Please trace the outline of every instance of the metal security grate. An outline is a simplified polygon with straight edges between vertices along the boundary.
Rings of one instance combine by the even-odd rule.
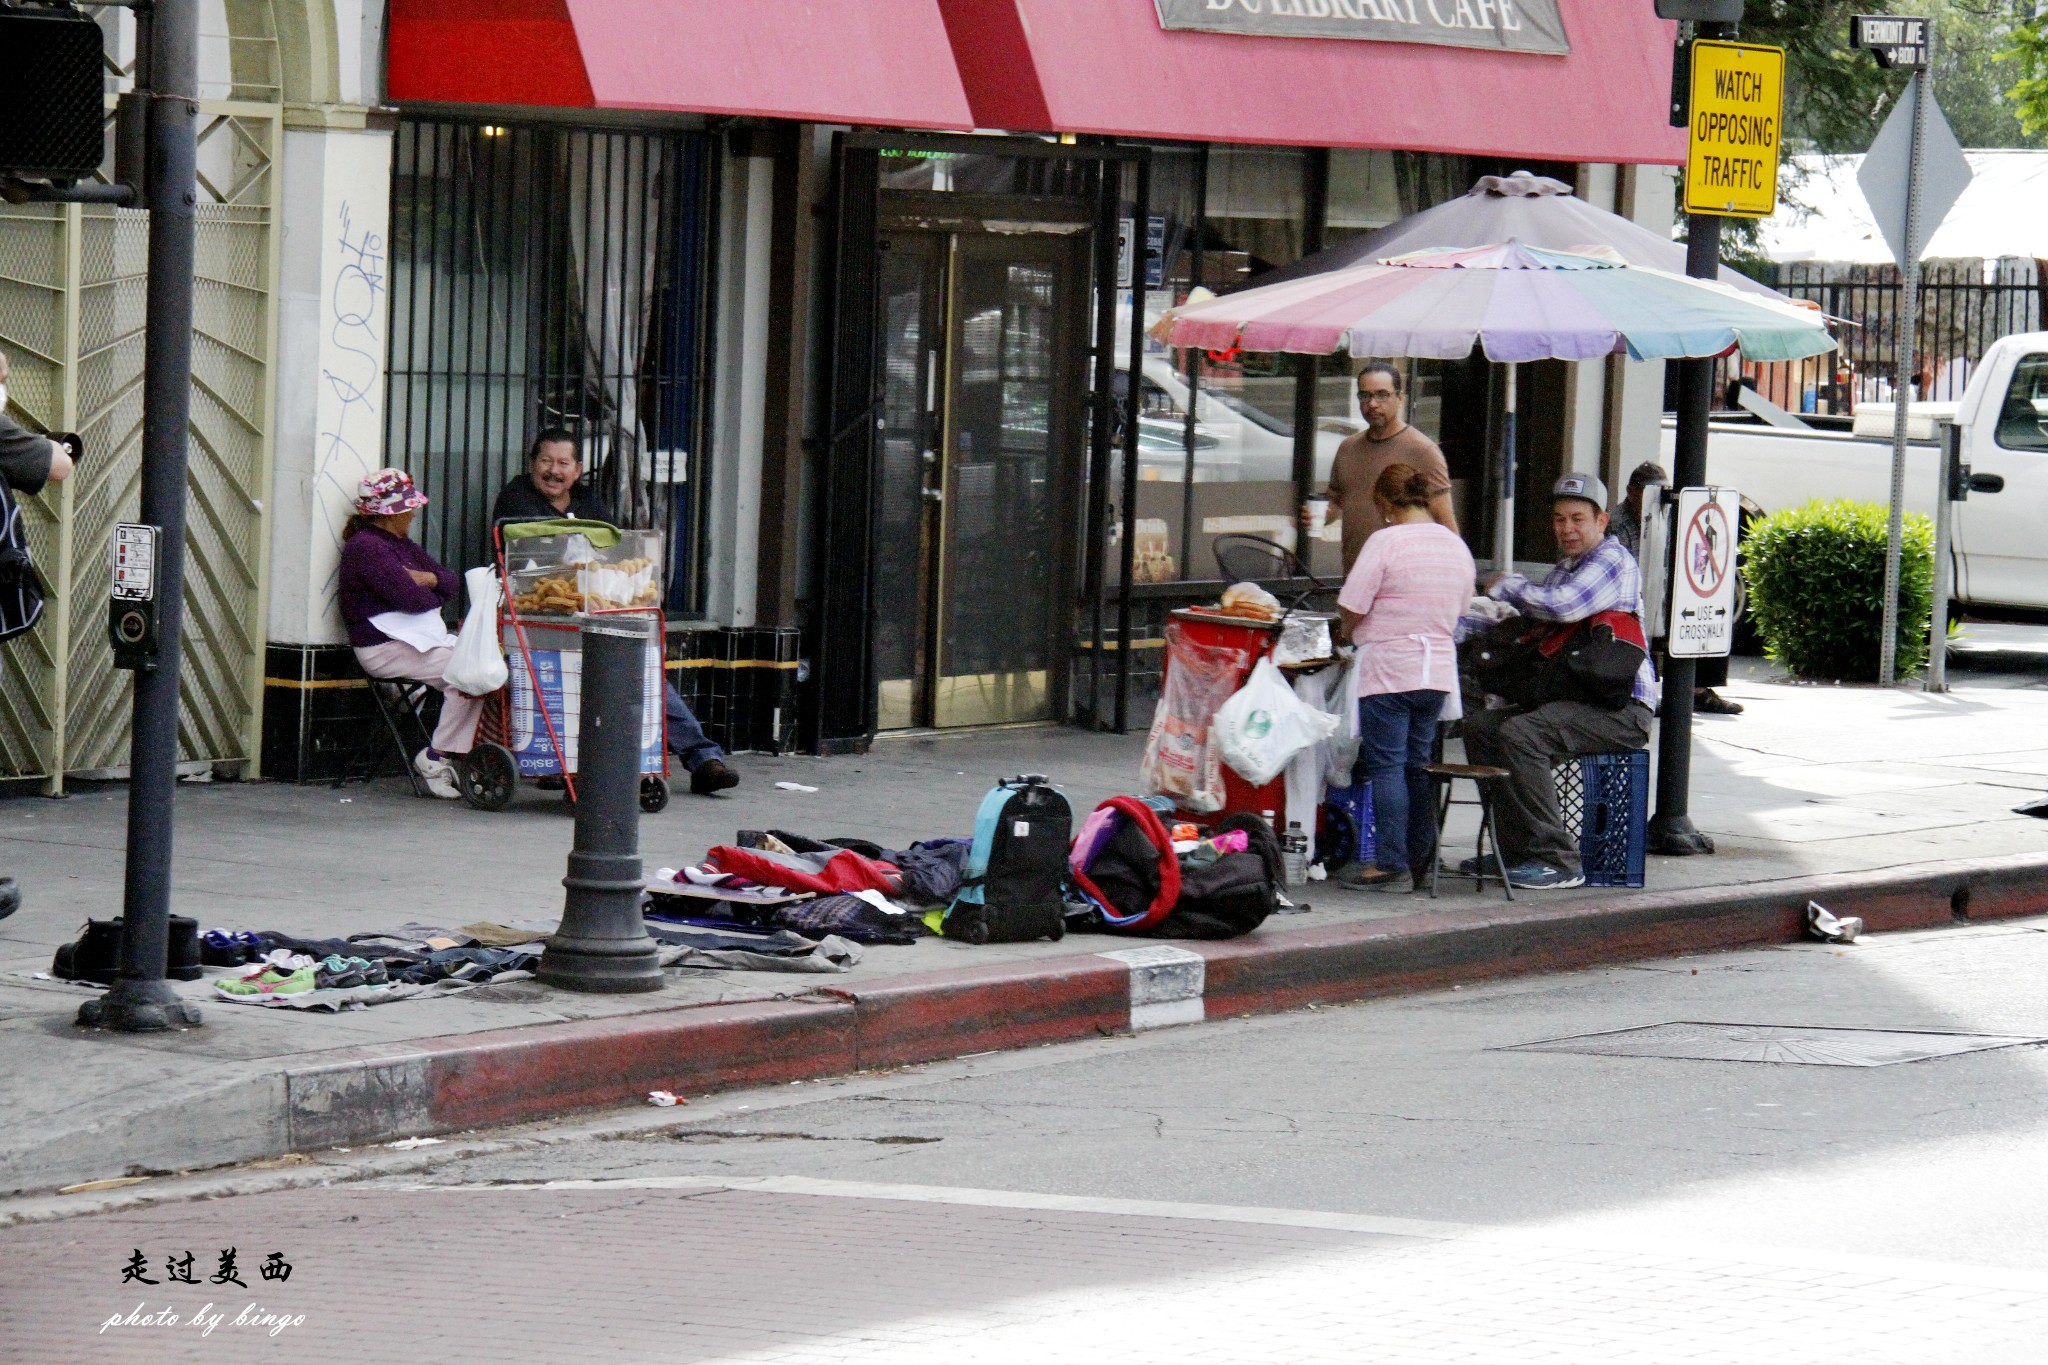
[[[700,605],[708,354],[713,142],[705,135],[405,118],[401,122],[394,151],[387,460],[410,471],[433,500],[423,518],[422,540],[442,562],[459,567],[488,561],[490,508],[502,485],[523,469],[525,450],[540,429],[564,426],[582,435],[588,481],[624,524],[661,530],[670,577],[665,604],[672,612]]]
[[[1513,1045],[1498,1050],[1538,1051],[1602,1056],[1864,1067],[1882,1066],[1978,1051],[2048,1042],[2036,1037],[1915,1031],[1691,1022],[1670,1023]]]

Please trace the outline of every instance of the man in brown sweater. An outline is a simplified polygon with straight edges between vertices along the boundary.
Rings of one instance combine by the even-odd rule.
[[[1347,575],[1368,538],[1383,525],[1371,493],[1383,470],[1396,462],[1412,467],[1430,478],[1433,492],[1429,510],[1433,520],[1454,532],[1458,530],[1450,496],[1450,479],[1444,456],[1436,443],[1404,420],[1404,387],[1400,370],[1386,361],[1371,361],[1357,374],[1359,404],[1367,429],[1344,440],[1334,456],[1327,489],[1332,515],[1341,518],[1343,566]],[[1303,509],[1304,526],[1308,524],[1308,509]]]

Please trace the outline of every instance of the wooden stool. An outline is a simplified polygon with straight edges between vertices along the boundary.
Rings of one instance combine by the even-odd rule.
[[[1436,898],[1438,874],[1443,860],[1441,851],[1442,835],[1450,806],[1457,804],[1477,805],[1481,812],[1481,821],[1474,852],[1480,869],[1474,875],[1475,889],[1482,890],[1486,879],[1500,880],[1507,899],[1513,901],[1513,889],[1509,883],[1493,815],[1494,789],[1512,776],[1505,768],[1483,765],[1435,763],[1425,766],[1438,806],[1438,853],[1431,861],[1429,892],[1431,898]],[[1452,795],[1452,785],[1458,778],[1473,781],[1477,796],[1476,801],[1457,801]],[[1494,871],[1485,871],[1489,845]]]

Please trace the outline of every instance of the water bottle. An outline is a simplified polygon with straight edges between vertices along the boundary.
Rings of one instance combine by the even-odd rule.
[[[1289,886],[1305,884],[1307,878],[1307,870],[1309,855],[1309,840],[1299,821],[1289,821],[1287,831],[1281,842],[1286,881]]]

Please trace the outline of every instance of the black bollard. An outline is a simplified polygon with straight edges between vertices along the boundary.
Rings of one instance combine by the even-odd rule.
[[[663,983],[655,942],[647,935],[641,910],[643,875],[638,843],[643,692],[648,650],[654,647],[650,618],[612,617],[587,619],[581,629],[581,714],[578,738],[574,848],[569,856],[563,921],[548,941],[537,972],[540,981],[567,989],[607,993],[659,991]]]

